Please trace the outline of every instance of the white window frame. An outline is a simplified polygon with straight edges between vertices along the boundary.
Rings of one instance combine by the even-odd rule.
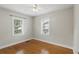
[[[49,35],[49,22],[49,18],[42,18],[41,21],[41,34],[44,35]],[[47,32],[44,32],[44,30],[48,30]],[[47,24],[44,23],[48,22],[47,23]],[[45,24],[45,25],[44,26],[44,24]]]
[[[23,23],[24,23],[22,18],[16,17],[13,16],[12,19],[12,32],[13,36],[22,35],[24,34],[23,27]],[[23,32],[16,34],[14,32],[15,30],[14,25],[14,21],[15,19],[23,21],[22,22],[21,27],[21,31]]]

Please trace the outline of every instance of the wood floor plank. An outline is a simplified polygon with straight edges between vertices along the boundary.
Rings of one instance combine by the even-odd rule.
[[[15,54],[19,51],[23,51],[24,54],[41,54],[42,50],[46,50],[49,54],[73,54],[73,50],[68,48],[63,47],[51,44],[37,40],[33,39],[22,43],[21,43],[8,47],[0,50],[0,54]]]

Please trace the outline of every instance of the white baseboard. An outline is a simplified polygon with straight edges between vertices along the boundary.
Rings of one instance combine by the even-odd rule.
[[[57,45],[63,47],[68,48],[73,50],[73,52],[75,53],[73,54],[78,54],[78,53],[74,51],[73,48],[74,47],[71,47],[64,45],[57,43],[47,41],[42,39],[34,38],[30,38],[25,40],[24,40],[13,43],[3,46],[0,46],[0,49],[2,49],[13,45],[21,43],[29,40],[33,39],[41,41],[48,43]]]
[[[2,46],[0,46],[0,50],[1,49],[14,45],[27,41],[32,39],[26,39],[24,40],[23,40],[16,42],[6,45]]]
[[[45,42],[56,45],[67,48],[74,50],[72,49],[74,48],[66,45],[64,45],[57,43],[52,42],[45,40],[36,38],[32,38],[32,39],[39,40]]]
[[[74,48],[69,46],[57,43],[51,42],[46,40],[35,38],[31,38],[33,39],[42,41],[47,43],[56,45],[67,48],[72,49],[74,54],[78,54],[78,52],[74,50]]]

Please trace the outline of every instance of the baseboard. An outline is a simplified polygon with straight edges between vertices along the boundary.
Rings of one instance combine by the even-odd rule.
[[[74,50],[74,48],[69,46],[60,44],[58,43],[50,42],[46,40],[35,38],[31,38],[33,39],[45,42],[51,44],[57,45],[63,47],[70,49],[72,49],[74,54],[78,54],[78,52]]]
[[[50,42],[46,40],[35,38],[31,38],[33,39],[42,41],[48,43],[56,45],[63,47],[68,48],[73,50],[73,47],[71,47],[64,45],[58,43]]]
[[[32,39],[26,39],[24,40],[23,40],[16,42],[6,45],[2,46],[0,46],[0,50],[1,49],[14,45],[27,41]]]
[[[74,47],[71,47],[64,45],[57,43],[47,41],[42,39],[34,38],[31,38],[24,40],[13,43],[3,46],[0,46],[0,50],[1,49],[14,45],[27,41],[33,39],[41,41],[48,43],[57,45],[63,47],[68,48],[73,50],[74,54],[76,54],[78,53],[74,51],[73,48]]]

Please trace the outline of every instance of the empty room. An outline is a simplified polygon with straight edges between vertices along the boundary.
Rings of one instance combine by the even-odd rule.
[[[79,16],[79,5],[69,4],[0,4],[0,54],[76,54],[74,53],[78,54],[79,52],[79,48],[78,44],[79,46],[78,40],[79,42],[78,36],[79,38],[79,22],[78,18],[79,20],[78,14]]]

